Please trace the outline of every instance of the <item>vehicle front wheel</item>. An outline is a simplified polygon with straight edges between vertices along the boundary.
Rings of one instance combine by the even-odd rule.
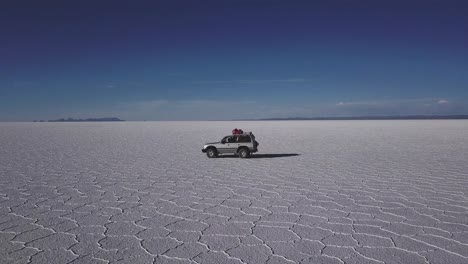
[[[218,151],[217,153],[216,149],[212,148],[209,148],[206,153],[209,158],[216,158],[218,155]]]
[[[250,157],[250,153],[248,149],[244,148],[243,148],[241,149],[240,149],[238,153],[240,158],[248,158]]]

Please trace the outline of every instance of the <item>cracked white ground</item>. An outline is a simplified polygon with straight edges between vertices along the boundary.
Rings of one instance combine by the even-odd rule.
[[[274,121],[268,122],[134,122],[112,123],[0,123],[0,263],[291,263],[468,263],[468,121]],[[254,132],[260,143],[258,157],[246,160],[230,157],[209,160],[201,150],[204,143],[218,140],[235,127]]]

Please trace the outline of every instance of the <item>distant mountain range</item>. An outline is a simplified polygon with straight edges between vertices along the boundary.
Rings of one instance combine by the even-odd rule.
[[[89,118],[85,119],[63,118],[55,120],[48,120],[48,122],[110,122],[121,121],[125,121],[115,117],[107,117],[105,118]]]
[[[290,121],[298,120],[296,121],[305,120],[429,120],[452,119],[468,119],[468,115],[434,115],[436,116],[428,115],[410,115],[406,116],[360,116],[338,117],[299,117],[277,118],[248,119],[236,119],[232,121],[283,121],[281,120],[287,121],[292,120]],[[88,118],[84,119],[64,118],[53,120],[43,121],[45,120],[34,120],[34,122],[119,122],[126,121],[116,117],[105,117],[103,118]]]
[[[299,117],[279,118],[275,118],[255,119],[258,120],[415,120],[438,119],[468,119],[468,115],[446,115],[442,116],[420,115],[410,115],[408,116],[369,116],[335,117]]]

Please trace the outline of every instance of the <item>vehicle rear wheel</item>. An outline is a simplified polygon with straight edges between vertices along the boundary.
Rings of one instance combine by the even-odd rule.
[[[218,155],[218,151],[217,153],[216,149],[212,148],[209,148],[206,153],[209,158],[216,158]]]
[[[250,153],[248,149],[244,148],[243,148],[241,149],[240,149],[238,153],[240,158],[248,158],[250,157]]]

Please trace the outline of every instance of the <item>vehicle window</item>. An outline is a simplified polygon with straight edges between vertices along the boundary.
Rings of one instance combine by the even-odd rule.
[[[248,136],[240,136],[239,142],[251,142],[251,138]]]

